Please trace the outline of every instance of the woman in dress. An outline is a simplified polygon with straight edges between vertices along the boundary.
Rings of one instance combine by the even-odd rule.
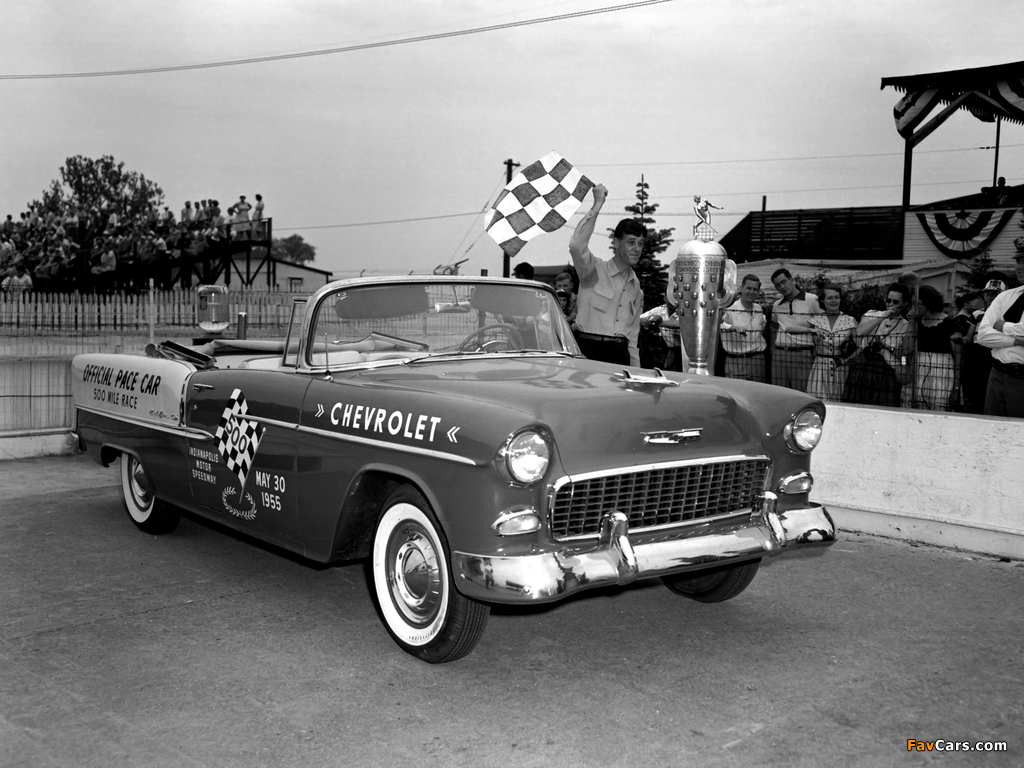
[[[910,385],[905,387],[902,396],[904,407],[932,410],[950,410],[959,409],[960,373],[959,360],[960,346],[951,342],[954,337],[959,339],[962,334],[956,322],[946,314],[943,295],[932,286],[923,285],[918,288],[921,311],[917,329],[917,352],[915,358],[916,377],[912,389]]]
[[[249,212],[252,206],[247,202],[244,194],[234,206],[235,211],[232,222],[233,239],[250,239],[250,227]]]
[[[886,310],[870,310],[865,312],[857,328],[856,334],[860,351],[849,361],[849,370],[844,390],[844,402],[895,407],[900,406],[902,385],[898,371],[901,375],[905,369],[908,346],[907,339],[909,324],[904,315],[909,308],[911,299],[910,288],[900,283],[892,283],[886,291]]]
[[[807,394],[828,401],[840,401],[843,396],[847,370],[843,365],[844,358],[852,353],[854,335],[858,324],[854,318],[841,312],[842,294],[838,286],[826,285],[819,300],[825,314],[812,315],[808,322],[816,329],[815,358],[808,382]]]

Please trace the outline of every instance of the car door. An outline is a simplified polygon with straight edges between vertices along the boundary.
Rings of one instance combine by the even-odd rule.
[[[186,406],[188,427],[199,432],[190,437],[188,454],[189,480],[195,503],[235,528],[252,529],[254,534],[274,540],[297,550],[301,538],[297,510],[296,458],[296,429],[305,392],[310,379],[292,372],[239,369],[196,372],[190,380]]]

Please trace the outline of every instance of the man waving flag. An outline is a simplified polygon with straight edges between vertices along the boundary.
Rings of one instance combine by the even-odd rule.
[[[557,153],[553,151],[546,156],[524,168],[514,177],[500,194],[485,219],[485,229],[509,257],[515,256],[528,240],[544,232],[553,232],[562,227],[575,212],[594,184]]]

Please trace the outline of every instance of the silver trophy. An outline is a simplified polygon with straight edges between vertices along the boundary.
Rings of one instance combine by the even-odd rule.
[[[689,372],[702,375],[713,375],[721,313],[733,303],[737,295],[736,264],[727,257],[727,250],[714,240],[714,232],[708,220],[702,216],[694,229],[695,239],[681,245],[671,266],[668,289],[669,297],[675,305],[679,320],[681,341],[689,358]]]

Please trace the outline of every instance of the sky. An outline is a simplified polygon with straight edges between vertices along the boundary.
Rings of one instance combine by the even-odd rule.
[[[640,6],[621,0],[503,3],[474,0],[164,0],[160,3],[101,0],[37,0],[6,6],[0,39],[0,213],[18,215],[56,179],[67,157],[110,155],[162,187],[166,203],[177,213],[187,199],[218,198],[224,209],[241,195],[262,194],[277,237],[299,234],[317,250],[314,266],[341,278],[367,274],[421,274],[458,263],[462,274],[502,273],[502,251],[483,229],[484,212],[505,184],[507,158],[524,166],[555,150],[610,192],[597,232],[625,216],[641,177],[648,183],[658,228],[674,227],[677,245],[691,238],[693,195],[700,194],[719,207],[711,222],[723,235],[751,210],[896,205],[902,200],[903,141],[896,131],[891,110],[902,94],[879,86],[883,77],[1019,62],[1022,48],[1016,0],[783,1],[779,0],[673,0]],[[995,128],[960,111],[915,150],[912,204],[968,194],[993,183]],[[571,230],[591,199],[565,228],[530,241],[517,257],[540,267],[566,264]],[[1024,183],[1024,127],[1003,124],[998,172],[1010,184]],[[31,77],[168,68],[178,71],[90,77]],[[255,58],[273,60],[228,66],[200,66]]]

